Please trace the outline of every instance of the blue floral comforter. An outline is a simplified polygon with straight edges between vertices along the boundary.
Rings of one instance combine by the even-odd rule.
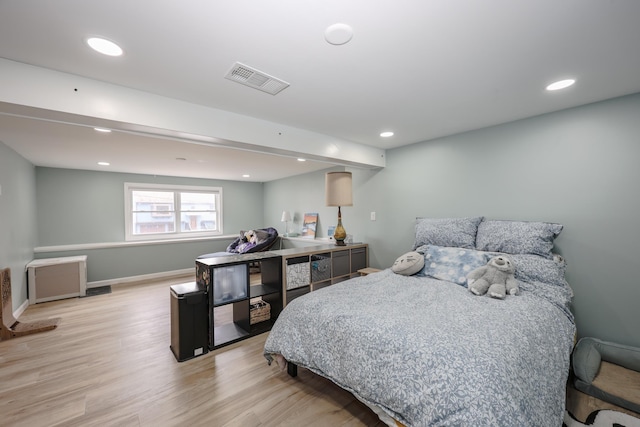
[[[398,276],[388,269],[378,273],[353,279],[307,294],[292,301],[279,316],[265,344],[265,357],[270,361],[277,355],[328,378],[360,399],[408,426],[561,426],[564,412],[565,390],[575,330],[573,318],[568,308],[571,292],[569,287],[537,282],[521,283],[520,294],[501,300],[475,295],[462,286],[428,277]]]

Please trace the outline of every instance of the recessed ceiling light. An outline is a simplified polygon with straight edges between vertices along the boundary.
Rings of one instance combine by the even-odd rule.
[[[104,133],[108,133],[113,132],[109,129],[96,127],[93,129],[98,132]]]
[[[546,90],[551,91],[553,91],[563,89],[571,86],[575,83],[575,79],[567,79],[563,80],[557,81],[556,82],[549,84],[546,88]]]
[[[353,35],[353,29],[349,25],[342,23],[337,23],[328,27],[325,31],[325,40],[329,43],[333,45],[342,45],[348,43],[352,39]]]
[[[104,166],[108,166],[111,164],[108,162],[101,161],[97,163],[99,164],[97,165]]]
[[[115,43],[111,41],[101,38],[95,37],[87,39],[87,43],[90,47],[96,51],[105,55],[112,56],[120,56],[123,54],[123,50]]]
[[[243,174],[242,177],[244,178],[248,178],[251,176],[248,174]]]
[[[385,131],[380,134],[381,137],[390,137],[394,135],[394,132],[389,131]]]
[[[307,160],[303,158],[298,158],[297,161],[301,162],[305,162]]]

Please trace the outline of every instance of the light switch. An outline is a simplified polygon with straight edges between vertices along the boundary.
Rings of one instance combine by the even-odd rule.
[[[370,220],[372,221],[376,221],[376,212],[371,212],[370,215]]]

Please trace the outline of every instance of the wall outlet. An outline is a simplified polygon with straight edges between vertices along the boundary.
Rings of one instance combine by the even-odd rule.
[[[371,212],[370,215],[370,220],[372,221],[376,221],[376,212]]]

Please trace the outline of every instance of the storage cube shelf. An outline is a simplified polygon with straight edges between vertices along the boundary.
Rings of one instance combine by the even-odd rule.
[[[359,275],[358,270],[368,267],[368,245],[363,243],[357,243],[344,246],[327,245],[279,250],[275,252],[282,256],[284,276],[282,288],[284,306],[299,296],[304,294]]]
[[[209,346],[212,350],[237,341],[269,330],[282,309],[281,285],[282,281],[282,268],[281,257],[271,252],[261,252],[259,253],[227,256],[196,260],[196,279],[198,283],[207,289],[209,300]],[[250,300],[260,297],[270,308],[270,319],[252,324]],[[249,274],[250,265],[256,262],[260,264],[261,283],[254,285],[250,285]]]
[[[208,348],[212,350],[270,330],[273,324],[286,304],[298,296],[322,288],[358,275],[358,270],[368,267],[368,246],[364,244],[352,244],[345,246],[325,245],[201,259],[196,259],[196,284],[206,290],[208,305]],[[250,265],[260,264],[260,283],[251,285],[250,276]],[[252,302],[259,298],[263,303],[258,306],[254,305],[252,314]]]

